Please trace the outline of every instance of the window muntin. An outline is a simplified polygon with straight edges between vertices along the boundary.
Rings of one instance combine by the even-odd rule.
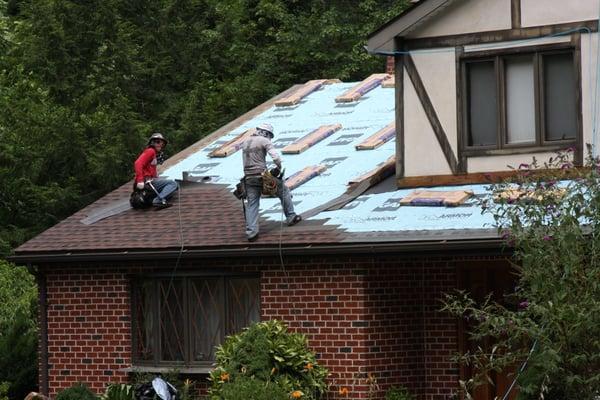
[[[575,142],[578,128],[577,115],[578,114],[576,76],[574,53],[571,49],[553,49],[528,52],[518,48],[515,54],[499,54],[494,55],[470,54],[463,59],[465,127],[465,150],[469,151],[507,149],[518,147],[537,147],[570,144]]]
[[[253,322],[260,321],[260,281],[257,277],[239,276],[213,276],[211,277],[180,277],[173,279],[161,277],[140,278],[132,282],[133,334],[133,359],[135,364],[144,365],[185,365],[208,366],[214,361],[215,346],[221,344],[225,336],[239,331]]]

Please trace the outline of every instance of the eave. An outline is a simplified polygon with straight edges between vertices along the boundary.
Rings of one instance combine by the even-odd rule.
[[[400,49],[395,49],[394,38],[405,35],[428,19],[434,16],[455,0],[422,0],[413,5],[395,18],[389,21],[368,36],[367,41],[367,50],[371,53],[378,54],[394,51]]]
[[[54,252],[39,252],[14,255],[7,258],[11,262],[18,264],[43,264],[101,262],[128,262],[133,261],[187,259],[253,257],[277,257],[281,254],[287,256],[348,255],[401,254],[405,256],[441,256],[459,253],[480,254],[499,254],[507,251],[503,240],[491,234],[489,238],[447,240],[449,239],[394,242],[381,242],[345,243],[329,245],[296,245],[270,246],[260,247],[256,246],[184,249],[155,249],[100,251]]]

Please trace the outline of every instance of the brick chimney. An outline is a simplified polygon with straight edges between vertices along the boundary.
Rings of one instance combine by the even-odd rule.
[[[395,66],[395,60],[393,56],[387,56],[386,65],[386,73],[389,74],[394,74]]]

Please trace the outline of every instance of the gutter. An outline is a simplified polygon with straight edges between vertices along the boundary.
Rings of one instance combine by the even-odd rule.
[[[184,259],[246,257],[261,257],[278,256],[283,253],[287,256],[295,255],[299,256],[357,254],[400,254],[417,256],[430,255],[434,252],[436,256],[466,251],[487,254],[491,253],[498,254],[505,252],[505,243],[499,238],[471,240],[444,240],[409,242],[382,242],[328,245],[316,245],[273,247],[247,247],[204,249],[183,249],[106,251],[46,253],[35,253],[15,255],[8,257],[9,261],[18,264],[35,263],[49,263],[111,261],[138,261],[180,258]]]

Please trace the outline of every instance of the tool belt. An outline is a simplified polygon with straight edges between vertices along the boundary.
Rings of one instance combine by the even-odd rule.
[[[242,200],[247,198],[246,186],[260,186],[262,195],[269,197],[274,197],[276,196],[279,183],[278,179],[272,175],[268,170],[259,175],[252,175],[243,177],[236,185],[236,188],[233,192],[234,196],[239,199]]]
[[[269,197],[275,197],[277,192],[278,186],[278,179],[271,174],[269,170],[265,170],[262,175],[262,194]]]

